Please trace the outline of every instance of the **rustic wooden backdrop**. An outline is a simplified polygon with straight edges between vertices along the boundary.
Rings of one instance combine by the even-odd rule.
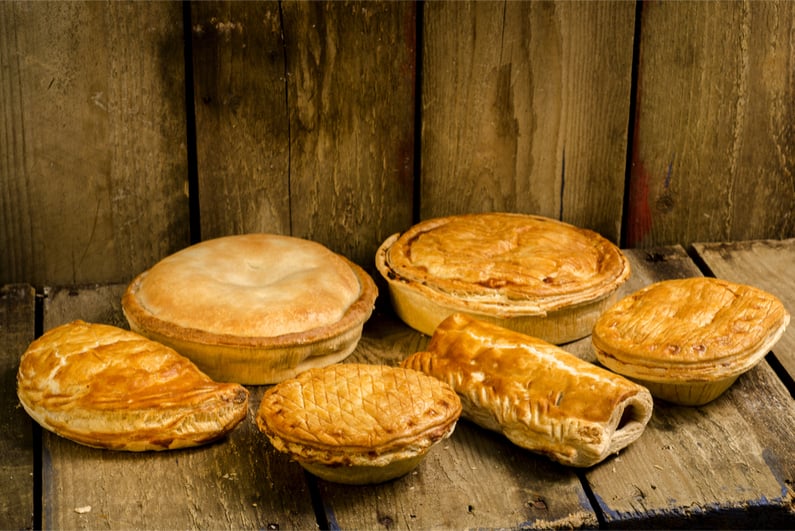
[[[195,241],[241,232],[278,232],[317,240],[371,270],[377,244],[421,219],[456,213],[501,210],[542,214],[596,230],[624,247],[795,237],[795,1],[645,2],[304,2],[0,2],[0,284],[25,281],[35,286],[125,282],[163,257]]]

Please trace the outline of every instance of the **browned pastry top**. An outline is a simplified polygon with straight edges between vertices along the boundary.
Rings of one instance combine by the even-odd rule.
[[[290,452],[294,459],[334,464],[380,466],[393,459],[410,457],[424,450],[451,432],[461,412],[460,400],[450,387],[435,379],[416,371],[380,365],[356,364],[338,364],[322,368],[308,370],[269,389],[264,395],[256,419],[258,426],[271,440],[277,449]]]
[[[772,336],[780,334],[789,321],[789,315],[780,300],[771,294],[754,287],[713,278],[694,277],[662,281],[652,284],[622,299],[600,316],[593,330],[592,341],[598,353],[633,367],[626,375],[641,377],[645,374],[665,369],[669,376],[675,378],[704,373],[722,373],[730,370],[732,366],[745,363],[745,358],[766,347]]]
[[[361,268],[318,243],[294,237],[270,234],[246,234],[213,239],[194,245],[167,257],[139,276],[131,283],[123,299],[124,312],[138,328],[167,336],[209,344],[246,345],[259,346],[264,342],[291,344],[307,343],[332,336],[361,323],[370,315],[377,292],[374,282]]]
[[[544,217],[509,213],[487,213],[462,215],[431,219],[414,226],[398,237],[387,251],[386,260],[393,277],[463,299],[490,305],[524,305],[523,311],[541,313],[570,305],[593,300],[612,291],[629,276],[630,270],[628,261],[616,246],[595,232]]]
[[[546,419],[575,419],[593,422],[609,422],[618,404],[644,390],[637,384],[577,357],[551,343],[460,314],[454,314],[440,324],[426,348],[427,352],[416,353],[404,361],[404,365],[441,378],[449,383],[452,378],[456,390],[479,390],[481,401],[499,408],[501,404],[514,408],[514,415],[519,418],[534,418],[538,413],[534,408],[542,408]]]
[[[240,385],[214,382],[187,359],[171,349],[132,332],[108,325],[75,321],[50,330],[32,343],[21,358],[17,379],[19,400],[32,417],[45,427],[63,436],[90,446],[134,450],[172,448],[200,444],[220,437],[246,417],[248,391]]]

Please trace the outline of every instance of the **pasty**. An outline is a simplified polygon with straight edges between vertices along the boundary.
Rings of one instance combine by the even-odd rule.
[[[249,392],[239,384],[214,382],[187,359],[171,349],[132,332],[104,324],[91,324],[79,320],[51,329],[33,342],[22,356],[17,377],[17,391],[20,402],[29,415],[44,428],[75,442],[92,447],[128,451],[165,450],[202,445],[223,437],[246,417]]]

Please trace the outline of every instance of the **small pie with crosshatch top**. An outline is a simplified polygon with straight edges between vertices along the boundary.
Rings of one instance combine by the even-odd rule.
[[[445,383],[417,371],[382,365],[345,363],[306,371],[267,390],[264,395],[255,422],[277,450],[285,452],[312,474],[329,481],[350,484],[364,484],[379,483],[402,476],[414,469],[435,444],[451,435],[461,412],[461,403],[455,392]]]
[[[451,216],[424,220],[401,234],[394,234],[382,243],[376,255],[376,266],[388,284],[393,305],[398,316],[412,328],[431,336],[437,325],[450,315],[458,312],[558,344],[587,336],[598,314],[613,302],[615,291],[630,276],[630,264],[619,248],[596,232],[544,217],[513,213],[483,213]]]
[[[709,277],[695,277],[661,281],[645,287],[627,296],[603,313],[594,326],[592,343],[597,359],[601,364],[646,386],[655,397],[683,405],[702,405],[715,399],[731,386],[737,378],[760,362],[782,335],[790,320],[789,314],[778,297],[755,287]]]
[[[131,329],[169,346],[188,357],[213,379],[255,385],[275,383],[311,367],[323,366],[341,361],[353,351],[360,339],[364,323],[371,315],[377,294],[375,283],[361,267],[317,242],[277,234],[245,234],[206,240],[168,256],[134,279],[123,296],[122,306]]]
[[[54,328],[32,342],[21,358],[17,376],[17,393],[21,404],[31,417],[47,430],[85,446],[124,451],[168,450],[202,445],[223,437],[246,417],[248,405],[248,391],[239,384],[214,382],[186,358],[169,348],[130,331],[108,325],[77,320]]]

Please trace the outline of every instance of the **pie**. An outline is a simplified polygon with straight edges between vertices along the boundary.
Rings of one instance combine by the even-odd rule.
[[[289,455],[311,473],[325,480],[348,484],[364,484],[379,483],[402,476],[416,467],[434,445],[451,435],[461,412],[461,404],[455,392],[448,386],[438,380],[416,371],[382,365],[344,363],[321,368],[310,369],[265,391],[255,422],[276,449]]]
[[[50,330],[31,343],[21,358],[17,376],[17,391],[20,402],[29,415],[45,429],[80,444],[104,449],[134,451],[177,449],[205,444],[225,436],[247,416],[248,391],[236,383],[217,383],[198,370],[194,364],[171,349],[132,332],[114,326],[88,323],[78,320]]]
[[[423,221],[401,234],[394,234],[382,243],[376,255],[376,266],[388,284],[393,305],[398,316],[410,326],[431,336],[437,325],[452,313],[463,313],[558,344],[587,336],[598,314],[612,303],[615,291],[630,275],[630,263],[616,246],[595,232],[544,217],[511,213],[483,213],[436,218]]]
[[[653,400],[647,389],[629,380],[581,359],[548,342],[458,313],[450,316],[438,326],[425,351],[414,353],[402,362],[401,366],[420,371],[437,378],[454,388],[462,401],[464,417],[487,429],[502,433],[514,444],[569,466],[589,468],[634,442],[643,432],[652,414]]]
[[[132,330],[170,346],[189,358],[214,379],[254,385],[275,383],[309,368],[339,362],[352,352],[360,339],[364,322],[370,317],[378,291],[371,277],[356,264],[316,242],[288,236],[267,234],[248,234],[223,237],[198,243],[165,258],[132,280],[123,297],[122,307]]]
[[[757,364],[780,338],[791,318],[779,298],[756,287],[708,277],[695,277],[659,281],[623,298],[601,316],[593,327],[592,344],[598,361],[607,368],[643,383],[658,398],[684,405],[702,405],[718,397],[742,374]]]

